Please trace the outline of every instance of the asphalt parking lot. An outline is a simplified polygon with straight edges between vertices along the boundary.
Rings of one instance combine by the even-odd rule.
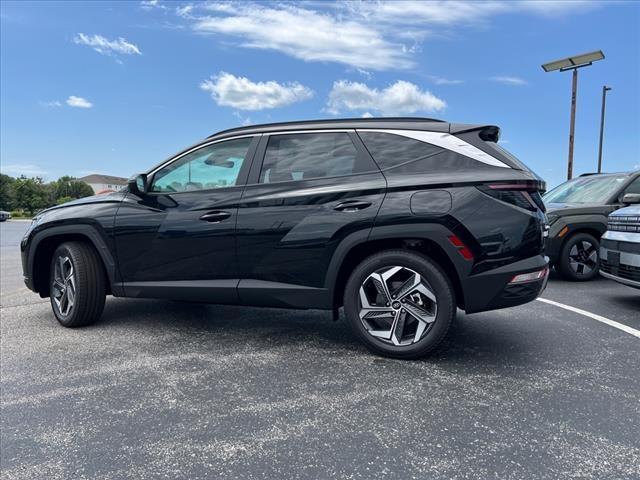
[[[27,222],[11,221],[1,224],[1,350],[1,478],[335,478],[524,479],[591,478],[640,479],[640,338],[582,314],[540,301],[510,309],[467,316],[461,312],[444,346],[428,359],[410,362],[372,356],[354,339],[344,321],[333,322],[327,312],[270,310],[108,298],[103,320],[95,326],[76,330],[60,328],[50,312],[50,304],[22,286],[18,245]],[[640,330],[640,292],[603,279],[576,285],[553,277],[543,297]]]

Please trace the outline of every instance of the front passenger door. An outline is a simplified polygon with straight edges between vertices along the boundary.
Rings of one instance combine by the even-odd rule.
[[[116,245],[121,276],[127,296],[151,297],[164,296],[171,298],[230,303],[235,300],[238,275],[235,242],[235,230],[237,209],[258,138],[249,136],[207,144],[178,157],[152,174],[148,193],[139,195],[129,193],[116,216]]]

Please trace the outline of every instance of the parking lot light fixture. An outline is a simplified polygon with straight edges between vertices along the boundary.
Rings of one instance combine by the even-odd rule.
[[[598,163],[598,167],[597,172],[601,174],[602,162],[602,152],[603,144],[604,126],[605,118],[606,100],[607,92],[613,88],[604,85],[602,89],[602,101],[601,112],[600,133],[599,144]]]
[[[574,140],[575,124],[575,118],[577,94],[578,70],[580,68],[592,65],[593,62],[601,60],[605,58],[601,50],[573,56],[543,64],[542,67],[545,72],[573,70],[572,81],[572,89],[571,112],[570,123],[569,146],[567,174],[567,179],[572,179],[573,163]]]

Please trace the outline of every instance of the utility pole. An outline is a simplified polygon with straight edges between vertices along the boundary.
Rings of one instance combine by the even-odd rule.
[[[573,168],[574,143],[575,131],[575,123],[577,96],[577,92],[578,74],[577,69],[590,66],[595,62],[605,58],[601,50],[587,53],[550,62],[542,65],[544,72],[563,71],[573,70],[572,81],[571,114],[570,121],[569,146],[567,172],[567,177],[568,181],[572,178]]]
[[[602,162],[603,135],[604,133],[605,112],[606,106],[606,96],[607,92],[613,88],[604,85],[602,89],[602,105],[601,112],[600,133],[599,146],[598,163],[598,167],[597,172],[601,174]]]
[[[574,144],[575,130],[575,121],[577,97],[577,92],[578,72],[577,68],[573,68],[572,83],[571,113],[570,120],[569,146],[568,159],[567,176],[567,180],[572,179],[573,165]]]

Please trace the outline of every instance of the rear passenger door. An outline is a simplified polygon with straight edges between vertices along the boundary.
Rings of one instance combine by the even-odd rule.
[[[282,305],[298,302],[307,307],[317,306],[324,292],[319,291],[306,295],[303,287],[294,297],[279,303],[278,292],[289,288],[293,285],[323,290],[328,265],[336,248],[345,237],[358,231],[368,234],[383,199],[386,185],[385,179],[353,131],[339,131],[312,131],[264,135],[259,146],[238,211],[237,234],[238,264],[241,277],[239,288],[240,300],[244,303]]]

